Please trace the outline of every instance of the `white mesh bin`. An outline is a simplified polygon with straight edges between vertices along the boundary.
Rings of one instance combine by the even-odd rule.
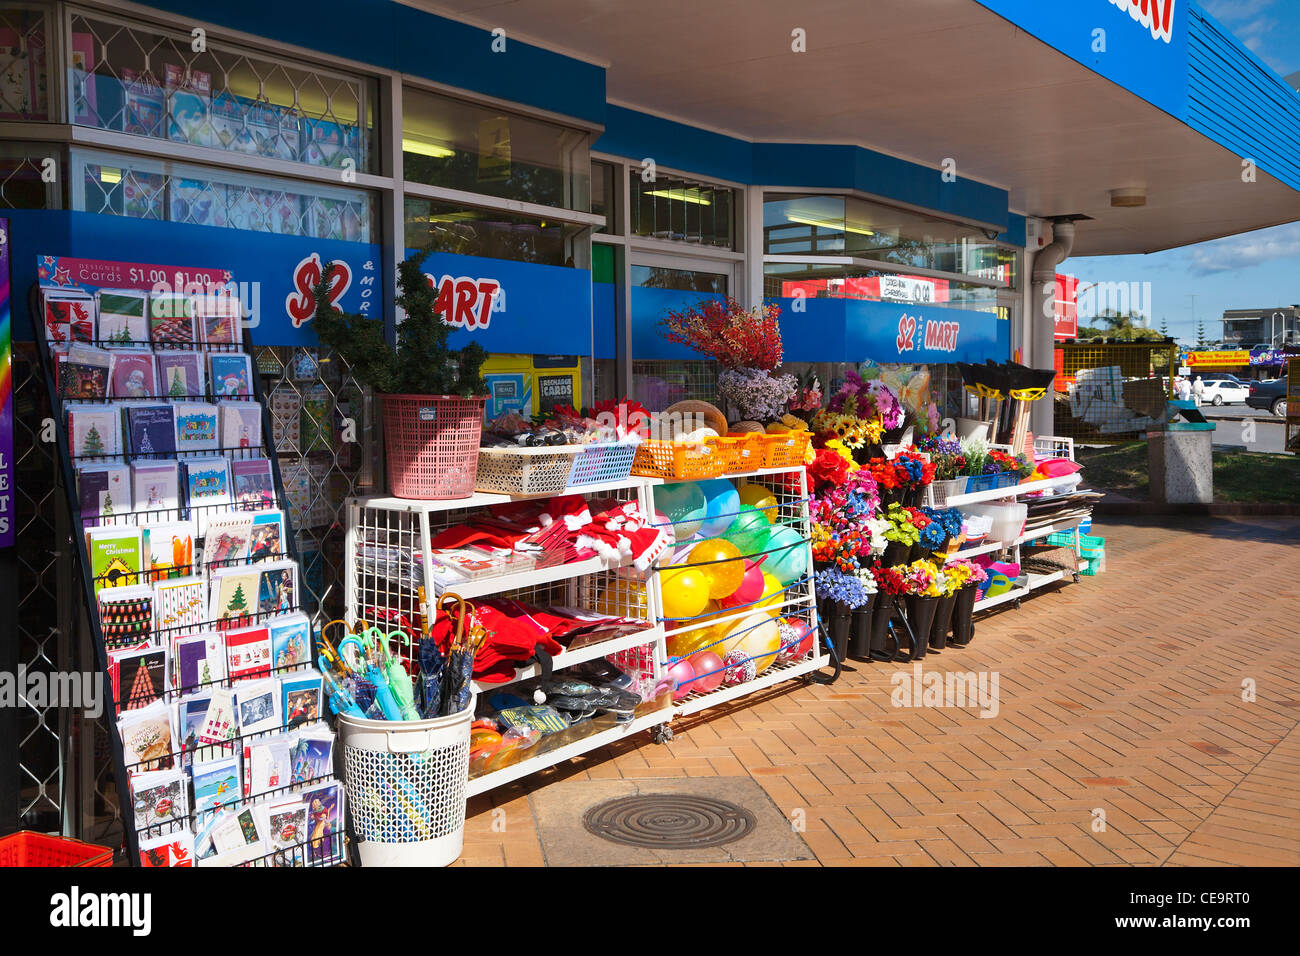
[[[390,721],[338,716],[344,763],[344,781],[362,866],[445,866],[455,861],[462,851],[472,707],[455,715],[420,721]]]

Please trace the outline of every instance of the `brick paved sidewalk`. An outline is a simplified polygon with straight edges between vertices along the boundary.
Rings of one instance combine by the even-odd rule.
[[[1001,682],[998,716],[982,720],[977,709],[893,708],[889,675],[912,665],[860,664],[831,687],[796,684],[674,725],[676,739],[661,747],[641,737],[477,798],[470,804],[463,864],[539,865],[547,862],[531,805],[548,782],[619,778],[752,777],[783,815],[805,820],[804,840],[823,865],[1300,865],[1300,618],[1295,601],[1295,571],[1300,565],[1300,519],[1110,519],[1094,530],[1108,539],[1107,572],[1042,594],[978,622],[973,644],[924,659],[927,671],[997,671]],[[1256,700],[1242,701],[1245,682],[1253,682]]]

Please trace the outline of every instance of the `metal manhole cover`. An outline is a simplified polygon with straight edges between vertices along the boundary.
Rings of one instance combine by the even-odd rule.
[[[584,826],[588,832],[613,842],[636,847],[659,849],[687,849],[725,845],[746,836],[756,825],[755,817],[746,809],[722,800],[691,795],[649,794],[611,800],[588,809],[584,815]]]

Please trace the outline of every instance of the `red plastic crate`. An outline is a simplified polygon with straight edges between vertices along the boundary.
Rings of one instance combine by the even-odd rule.
[[[112,865],[113,849],[63,837],[51,836],[32,831],[20,831],[0,839],[0,867],[108,867]]]

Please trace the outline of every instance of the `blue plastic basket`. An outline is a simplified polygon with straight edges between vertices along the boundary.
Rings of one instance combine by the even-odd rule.
[[[629,476],[638,446],[634,443],[611,442],[586,444],[575,458],[568,482],[569,487],[621,480]]]
[[[967,494],[993,490],[999,487],[998,481],[1000,476],[996,474],[981,475],[969,477],[966,492]]]

